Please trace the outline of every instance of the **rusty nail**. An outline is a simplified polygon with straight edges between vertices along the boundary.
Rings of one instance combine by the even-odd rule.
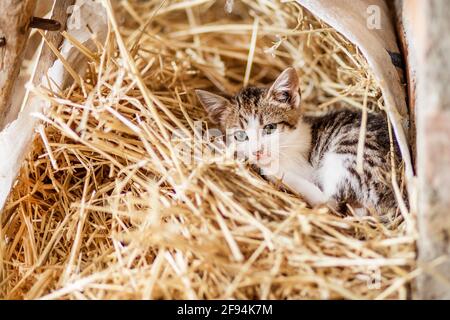
[[[31,19],[30,26],[31,28],[35,28],[44,30],[53,31],[57,31],[61,29],[61,25],[58,21],[50,19],[46,19],[37,17],[32,17]]]
[[[6,38],[4,37],[0,37],[0,47],[2,47],[6,45]]]

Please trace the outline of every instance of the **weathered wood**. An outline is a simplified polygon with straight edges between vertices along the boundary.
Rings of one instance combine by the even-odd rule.
[[[417,52],[414,46],[416,36],[412,24],[413,14],[411,4],[408,0],[397,0],[392,4],[396,12],[396,25],[399,43],[405,64],[405,72],[407,87],[407,92],[408,106],[410,125],[409,136],[413,165],[415,165],[417,152],[416,145],[416,138],[417,134],[416,129],[416,88],[417,76],[416,72],[417,68]]]
[[[36,4],[36,0],[0,0],[0,38],[5,37],[6,43],[0,50],[0,123],[2,123],[10,103],[14,82],[19,73],[22,60],[22,56],[29,36],[29,26]]]
[[[42,77],[53,64],[56,59],[57,58],[48,45],[44,45],[44,47],[39,58],[39,62],[38,66],[34,75],[33,82],[37,86],[40,82]],[[51,19],[55,20],[61,23],[61,30],[65,30],[68,17],[68,8],[75,3],[75,0],[56,0],[52,12]],[[61,32],[47,32],[45,36],[49,43],[53,45],[58,49],[63,39]]]
[[[450,50],[450,39],[447,34],[450,29],[450,0],[434,0],[432,1],[407,1],[415,32],[414,40],[417,53],[417,103],[416,107],[417,119],[417,168],[419,183],[418,217],[419,237],[418,243],[419,265],[424,267],[424,274],[417,279],[417,291],[413,297],[421,299],[450,299],[450,158],[450,91],[448,87],[450,82],[450,61],[448,57]],[[440,257],[444,257],[446,261],[433,268],[429,264]]]
[[[29,59],[39,49],[36,68],[33,73],[33,77],[32,81],[34,85],[39,85],[43,76],[47,73],[47,71],[53,64],[56,59],[56,57],[47,44],[43,44],[42,49],[38,42],[42,42],[42,35],[36,32],[35,37],[31,36],[28,41],[27,47],[24,54],[24,60],[27,54]],[[75,3],[75,0],[46,0],[48,1],[38,2],[35,14],[42,16],[47,12],[51,12],[50,19],[57,21],[61,24],[61,31],[66,29],[66,24],[68,17],[68,8]],[[24,87],[21,87],[19,91],[17,86],[24,86],[29,79],[24,79],[19,76],[14,89],[15,90],[11,100],[11,107],[7,110],[5,118],[0,123],[0,128],[4,128],[12,121],[16,119],[20,110],[21,103],[29,97],[23,95],[26,91]],[[61,32],[48,31],[44,34],[46,38],[54,47],[59,48],[63,38]],[[15,96],[18,90],[19,97]]]

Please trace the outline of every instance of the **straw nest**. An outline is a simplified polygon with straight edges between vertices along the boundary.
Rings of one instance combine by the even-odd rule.
[[[195,98],[194,89],[200,88],[233,93],[245,84],[268,85],[286,66],[295,65],[302,79],[304,107],[315,113],[343,105],[383,113],[383,102],[379,88],[363,56],[344,37],[293,2],[265,1],[235,1],[232,13],[222,1],[120,1],[120,6],[110,9],[111,32],[106,42],[93,52],[75,43],[89,59],[88,71],[63,93],[51,88],[39,92],[53,104],[44,116],[33,146],[1,218],[0,267],[0,295],[5,298],[88,299],[200,299],[231,298],[245,299],[364,298],[408,298],[408,283],[415,275],[415,232],[411,227],[412,217],[405,219],[400,213],[387,226],[374,217],[339,216],[324,208],[311,209],[300,198],[264,180],[244,164],[227,158],[220,153],[205,154],[190,163],[184,162],[177,150],[181,140],[198,152],[206,150],[208,139],[196,134],[194,122],[207,118]],[[396,173],[401,183],[401,167]]]

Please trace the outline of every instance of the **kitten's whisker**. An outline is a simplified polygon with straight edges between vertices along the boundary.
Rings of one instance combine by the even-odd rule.
[[[300,157],[298,158],[293,157],[289,157],[291,161],[295,162],[296,163],[301,163],[301,161]],[[279,154],[280,156],[284,156],[288,157],[289,155],[290,154],[280,151],[279,150]]]
[[[301,146],[298,144],[294,144],[290,145],[282,145],[278,147],[280,148],[286,148],[297,147]]]

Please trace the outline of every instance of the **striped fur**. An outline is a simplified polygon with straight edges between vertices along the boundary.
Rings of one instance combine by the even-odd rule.
[[[312,143],[309,155],[309,161],[316,172],[315,181],[328,197],[332,198],[341,206],[348,202],[355,207],[363,207],[372,209],[379,213],[387,213],[396,208],[396,202],[392,188],[390,177],[391,170],[390,145],[387,122],[382,114],[368,114],[365,143],[363,153],[363,173],[358,173],[357,168],[357,151],[362,115],[361,111],[351,110],[341,110],[332,112],[323,116],[313,117],[306,117],[302,120],[309,124],[311,128],[311,137]],[[332,170],[340,170],[340,182],[332,181],[326,173]],[[395,143],[394,148],[396,160],[400,159],[398,147]],[[334,161],[334,165],[329,162],[330,158]]]
[[[366,129],[366,136],[363,154],[363,170],[360,174],[357,169],[357,150],[362,116],[361,111],[347,109],[331,112],[321,116],[304,116],[301,111],[298,78],[294,68],[288,68],[279,77],[270,88],[261,88],[249,87],[242,90],[231,100],[203,91],[197,91],[199,99],[210,115],[210,119],[228,133],[244,130],[248,136],[246,141],[237,142],[237,151],[241,152],[271,180],[281,180],[289,187],[300,194],[313,205],[327,204],[342,212],[348,202],[354,208],[367,209],[382,214],[392,213],[397,207],[390,181],[390,143],[387,122],[382,114],[369,113]],[[264,135],[264,129],[269,124],[276,124],[276,135]],[[279,142],[276,150],[269,144],[276,136]],[[395,159],[400,159],[397,146],[395,146]],[[260,133],[250,133],[255,130]]]

